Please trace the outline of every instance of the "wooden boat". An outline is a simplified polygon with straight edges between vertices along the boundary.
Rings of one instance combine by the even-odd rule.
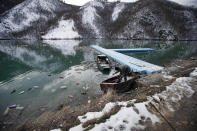
[[[111,65],[109,60],[107,56],[103,55],[98,55],[97,58],[97,65],[99,70],[104,71],[109,71],[111,69]]]
[[[121,93],[126,92],[130,90],[135,87],[136,83],[135,80],[139,77],[137,76],[130,77],[126,78],[128,79],[126,82],[123,80],[120,81],[119,79],[119,75],[117,76],[115,76],[104,81],[100,84],[101,89],[104,93],[108,93],[106,92],[110,89],[116,90],[117,93]]]

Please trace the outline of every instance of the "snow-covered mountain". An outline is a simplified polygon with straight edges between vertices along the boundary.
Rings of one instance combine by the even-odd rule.
[[[55,23],[63,13],[72,9],[72,6],[64,3],[58,0],[25,0],[24,2],[16,6],[7,12],[4,13],[0,18],[0,36],[5,39],[8,38],[35,38],[39,38],[41,32]]]
[[[193,7],[185,7],[176,3],[164,0],[140,0],[134,3],[115,2],[111,3],[91,1],[80,7],[66,4],[58,0],[26,0],[26,1],[15,7],[1,17],[0,28],[0,38],[14,38],[59,39],[93,38],[136,39],[157,39],[174,40],[181,39],[190,40],[197,39],[197,9]]]

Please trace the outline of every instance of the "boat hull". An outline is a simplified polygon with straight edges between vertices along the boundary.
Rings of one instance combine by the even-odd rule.
[[[138,77],[133,77],[129,79],[125,82],[119,82],[119,76],[115,76],[115,77],[110,78],[104,81],[100,84],[101,89],[104,93],[108,93],[106,92],[110,89],[114,90],[118,93],[121,93],[126,92],[130,90],[134,87],[135,83],[135,81],[137,78]]]

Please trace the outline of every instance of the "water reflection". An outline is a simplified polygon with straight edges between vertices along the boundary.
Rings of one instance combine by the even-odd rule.
[[[44,43],[40,42],[36,42],[35,44],[28,43],[23,41],[18,42],[20,41],[15,42],[11,41],[1,41],[0,44],[0,52],[1,66],[4,66],[4,69],[8,71],[2,71],[6,73],[1,74],[1,76],[8,74],[14,74],[18,75],[27,71],[28,70],[38,70],[43,72],[47,72],[58,73],[63,71],[74,65],[80,64],[81,61],[83,61],[83,53],[79,51],[79,52],[75,53],[77,52],[73,48],[78,45],[79,41],[45,41]],[[9,69],[5,66],[4,65],[10,66],[10,64],[12,64],[12,68],[16,70]],[[10,78],[8,78],[4,78],[5,81],[6,80]],[[3,80],[1,77],[0,81]],[[9,75],[12,76],[14,75]]]
[[[0,62],[1,70],[0,81],[7,80],[11,78],[27,71],[33,70],[37,70],[43,72],[56,73],[60,73],[65,70],[74,65],[79,65],[83,61],[94,61],[94,52],[88,48],[90,45],[95,44],[107,48],[155,48],[156,51],[152,53],[146,53],[128,54],[128,55],[150,62],[154,64],[162,65],[168,63],[172,60],[177,58],[188,57],[196,54],[197,48],[196,43],[191,41],[192,42],[185,41],[179,42],[175,42],[169,41],[171,42],[157,41],[137,41],[115,40],[85,40],[81,41],[77,40],[54,40],[56,41],[48,40],[44,41],[0,41]]]
[[[60,50],[63,55],[67,56],[71,55],[69,56],[73,56],[76,55],[76,51],[74,49],[75,46],[78,46],[81,41],[75,40],[66,40],[68,41],[62,40],[54,40],[56,41],[52,40],[44,40],[43,43],[45,43],[58,50]]]
[[[159,65],[167,64],[177,58],[186,58],[197,54],[197,46],[196,42],[172,42],[150,41],[136,41],[114,40],[85,40],[81,41],[68,40],[55,41],[0,41],[0,112],[1,115],[6,108],[6,107],[12,104],[20,104],[26,108],[22,118],[29,118],[40,114],[39,108],[44,106],[48,109],[54,108],[59,104],[68,100],[68,95],[73,95],[75,100],[71,103],[81,102],[84,98],[84,96],[80,95],[80,90],[84,87],[90,87],[89,94],[95,96],[95,92],[99,91],[99,83],[109,76],[101,73],[94,69],[85,69],[81,62],[86,61],[94,61],[94,51],[89,48],[90,45],[95,44],[107,48],[155,48],[156,51],[151,53],[144,53],[128,54],[128,55]],[[18,90],[16,94],[10,96],[10,92],[14,89]],[[35,86],[39,86],[39,88],[28,92],[28,89]],[[67,90],[61,90],[60,86],[67,86]],[[26,91],[22,96],[17,94],[21,91]],[[64,79],[58,78],[63,74]],[[0,121],[2,117],[0,116]]]

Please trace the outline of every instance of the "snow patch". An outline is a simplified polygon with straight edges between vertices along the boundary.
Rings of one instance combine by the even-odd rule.
[[[83,116],[79,116],[78,119],[83,123],[87,121],[92,119],[99,118],[105,114],[106,113],[107,113],[117,105],[123,106],[118,113],[110,117],[105,123],[98,124],[91,130],[93,131],[104,130],[108,130],[108,127],[112,127],[115,130],[120,130],[120,129],[122,126],[126,129],[124,130],[129,130],[132,128],[140,129],[144,129],[145,127],[146,126],[139,125],[139,120],[141,120],[143,116],[144,119],[143,120],[145,121],[149,119],[151,120],[154,125],[157,122],[159,122],[159,118],[155,115],[151,113],[147,110],[146,105],[149,103],[147,102],[146,102],[134,104],[135,101],[136,100],[132,100],[132,101],[123,102],[111,103],[106,104],[105,108],[100,112],[89,112],[87,113]],[[70,131],[74,131],[83,130],[82,124],[80,125],[79,125],[70,129]],[[132,107],[125,107],[129,104],[133,104],[135,105]]]
[[[197,68],[195,68],[195,69],[190,75],[190,77],[197,77]]]
[[[83,123],[87,121],[92,119],[99,118],[104,115],[104,114],[109,112],[117,105],[125,106],[129,103],[133,103],[135,100],[127,102],[123,102],[111,103],[111,102],[107,104],[106,105],[102,111],[100,112],[89,112],[85,115],[83,116],[79,116],[78,119]]]
[[[168,1],[172,1],[177,3],[181,5],[188,6],[190,6],[197,7],[197,1],[195,0],[170,0]]]
[[[99,2],[93,1],[88,3],[85,6],[81,7],[82,11],[82,22],[85,26],[93,31],[95,31],[93,32],[97,35],[100,35],[101,34],[100,31],[99,27],[97,27],[98,22],[96,20],[100,19],[100,16],[99,16],[95,7],[97,7],[104,8],[103,4]]]
[[[97,7],[104,8],[103,4],[101,2],[95,1],[91,1],[87,3],[82,7],[81,6],[81,10],[83,8],[91,7],[89,6],[93,7]]]
[[[155,115],[151,113],[147,110],[146,105],[149,103],[145,102],[142,103],[135,104],[135,107],[122,107],[120,111],[116,114],[110,117],[110,118],[107,122],[95,125],[95,128],[92,129],[92,131],[107,130],[109,130],[108,127],[113,126],[112,129],[115,130],[120,130],[122,129],[127,130],[131,130],[132,128],[139,129],[143,129],[146,127],[142,125],[139,125],[139,120],[145,121],[149,119],[152,121],[153,125],[157,122],[159,122],[159,118]],[[144,117],[143,120],[142,119],[142,117]],[[139,111],[134,111],[137,110]]]
[[[74,26],[74,21],[71,19],[67,20],[63,20],[59,21],[58,27],[53,29],[54,30],[50,30],[46,35],[42,36],[43,39],[70,39],[79,38],[81,37],[76,30]]]
[[[193,91],[191,86],[190,85],[191,81],[192,83],[193,78],[187,77],[182,77],[177,79],[176,80],[172,85],[165,87],[167,88],[165,92],[164,90],[162,93],[154,95],[154,97],[158,97],[159,99],[157,99],[158,101],[161,98],[166,101],[166,104],[170,106],[171,109],[174,106],[170,104],[173,102],[175,102],[175,103],[179,101],[184,97],[191,97],[193,95],[194,91]]]
[[[115,21],[118,19],[119,15],[125,7],[125,4],[124,3],[120,3],[118,4],[117,4],[113,11],[112,16],[112,20]]]
[[[191,74],[190,72],[190,77],[183,77],[177,78],[175,82],[174,82],[169,86],[166,87],[166,91],[163,91],[163,92],[159,94],[156,94],[152,97],[155,99],[159,102],[162,100],[165,100],[165,104],[170,111],[175,111],[174,105],[176,105],[175,103],[179,102],[182,98],[186,97],[190,97],[194,94],[194,90],[192,89],[191,84],[195,79],[195,78],[197,75],[197,67]]]

